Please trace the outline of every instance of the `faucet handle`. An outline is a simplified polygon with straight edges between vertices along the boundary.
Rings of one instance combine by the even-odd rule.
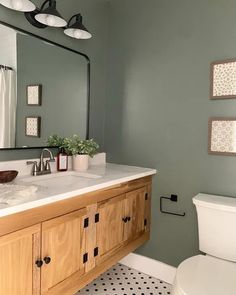
[[[51,169],[50,162],[55,162],[55,161],[54,157],[53,159],[46,160],[44,166],[44,170],[46,171],[50,171],[51,173]]]
[[[37,161],[27,161],[26,163],[27,165],[31,165],[32,164],[33,165],[31,174],[34,176],[36,176],[39,169],[38,170],[38,165]]]

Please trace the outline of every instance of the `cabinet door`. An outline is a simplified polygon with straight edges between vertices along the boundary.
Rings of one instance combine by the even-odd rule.
[[[120,195],[122,196],[115,197],[104,202],[98,204],[99,220],[97,224],[97,244],[99,251],[99,255],[96,262],[103,260],[107,258],[122,245],[123,240],[124,228],[124,221],[123,223],[124,213],[125,195]]]
[[[124,240],[127,240],[134,239],[143,234],[145,230],[145,221],[147,212],[146,209],[146,197],[147,189],[148,188],[144,187],[130,192],[126,194],[125,205],[125,215],[128,219],[127,223],[125,223],[124,234]]]
[[[66,290],[69,280],[74,281],[78,280],[81,275],[84,274],[85,268],[83,261],[83,257],[85,249],[85,238],[84,221],[86,217],[86,209],[82,209],[42,223],[42,258],[44,263],[41,269],[41,284],[42,294],[67,294],[65,290]]]
[[[0,237],[0,295],[39,295],[40,289],[40,270],[35,264],[36,260],[40,258],[40,225],[36,225],[13,233],[5,236]]]

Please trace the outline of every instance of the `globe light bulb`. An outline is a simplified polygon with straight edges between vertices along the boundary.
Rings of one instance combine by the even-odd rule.
[[[82,32],[80,30],[76,29],[75,29],[73,34],[75,38],[80,39],[82,35]]]
[[[21,0],[11,0],[11,4],[13,8],[13,9],[17,10],[21,10],[23,8],[23,4]]]
[[[55,22],[55,17],[51,15],[47,15],[49,16],[46,16],[46,23],[50,26],[54,26],[56,21]]]

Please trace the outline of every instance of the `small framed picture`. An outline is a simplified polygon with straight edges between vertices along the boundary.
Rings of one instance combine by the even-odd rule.
[[[32,106],[41,106],[42,104],[42,85],[40,84],[36,84],[38,85],[28,85],[26,88],[27,105]]]
[[[30,116],[25,118],[25,135],[29,137],[35,137],[39,138],[41,134],[41,117],[37,116]]]
[[[236,98],[236,59],[232,59],[228,60],[216,61],[211,64],[211,80],[210,99],[231,99]]]
[[[210,118],[209,123],[209,137],[208,150],[209,154],[236,156],[236,118],[220,117],[213,117],[215,118]]]

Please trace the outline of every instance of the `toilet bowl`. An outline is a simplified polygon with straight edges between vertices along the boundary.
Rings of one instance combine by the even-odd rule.
[[[199,249],[207,255],[199,255],[189,258],[181,263],[177,269],[175,280],[171,295],[236,295],[236,198],[225,197],[203,194],[199,194],[193,198],[193,202],[196,206],[198,219],[199,243]]]
[[[220,259],[206,255],[197,255],[186,260],[179,265],[175,279],[174,285],[172,291],[172,295],[236,295],[236,263]]]

